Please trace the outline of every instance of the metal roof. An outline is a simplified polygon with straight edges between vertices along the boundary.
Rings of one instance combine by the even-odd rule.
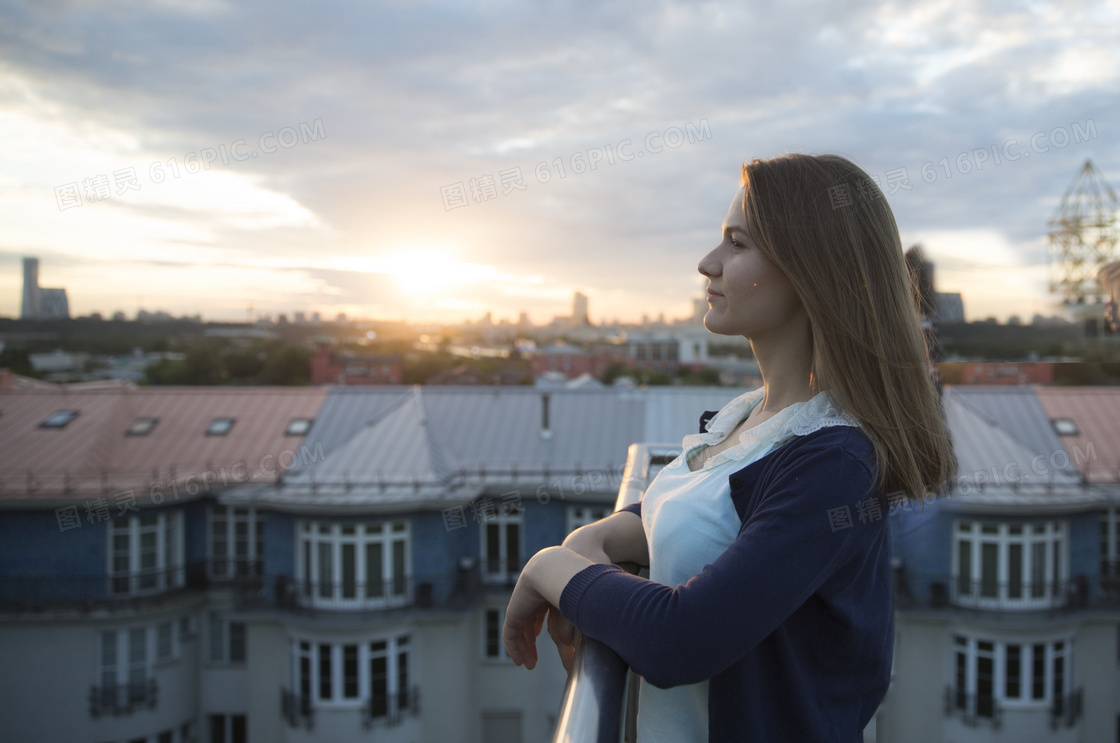
[[[706,411],[718,411],[732,400],[753,390],[750,388],[710,387],[667,387],[649,391],[646,418],[642,442],[671,442],[679,445],[685,435],[698,433],[700,415]]]
[[[1077,426],[1078,434],[1060,436],[1067,449],[1073,462],[1092,483],[1120,483],[1120,387],[1046,387],[1037,389],[1038,398],[1049,419],[1068,418]]]
[[[958,464],[957,489],[969,491],[973,488],[1033,485],[1043,483],[1075,487],[1081,480],[1076,470],[1069,466],[1063,445],[1052,432],[1049,422],[1031,389],[1007,391],[994,387],[980,389],[944,386],[943,398],[946,420]],[[1056,452],[1063,453],[1061,457],[1054,457]]]
[[[315,418],[327,392],[325,388],[260,387],[113,387],[5,390],[0,393],[0,502],[77,500],[137,489],[137,501],[150,494],[152,482],[191,493],[190,479],[210,485],[271,479],[278,468],[300,460],[302,443],[314,451],[314,440],[283,434],[292,418]],[[70,408],[79,414],[63,428],[44,428],[39,425],[52,413]],[[141,416],[159,420],[146,436],[125,435],[130,425]],[[226,435],[206,435],[207,425],[220,416],[236,419]]]
[[[718,408],[745,391],[731,388],[563,389],[544,390],[525,387],[418,387],[407,391],[370,388],[332,389],[308,439],[322,438],[326,459],[287,473],[281,486],[226,494],[226,500],[256,499],[291,508],[308,501],[330,506],[378,503],[389,506],[469,499],[488,486],[548,483],[567,495],[617,492],[630,444],[651,439],[677,441],[696,430],[701,412]]]

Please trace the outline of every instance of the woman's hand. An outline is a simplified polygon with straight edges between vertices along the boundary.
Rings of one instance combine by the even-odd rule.
[[[575,626],[560,614],[556,608],[550,607],[547,620],[548,631],[557,648],[564,669],[570,673],[574,659],[575,646],[579,633]]]
[[[536,639],[540,632],[550,607],[548,603],[538,591],[530,585],[528,563],[517,581],[506,610],[502,636],[507,654],[515,665],[524,665],[528,669],[534,668],[537,661]]]
[[[502,636],[507,654],[514,663],[532,670],[538,661],[536,639],[550,613],[556,616],[550,620],[549,631],[557,645],[566,668],[570,667],[571,657],[566,658],[565,647],[574,646],[575,628],[556,610],[563,590],[572,576],[595,563],[565,547],[550,547],[535,554],[526,564],[519,577],[506,610]]]

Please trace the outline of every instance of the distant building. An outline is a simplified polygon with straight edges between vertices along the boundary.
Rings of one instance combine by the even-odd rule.
[[[580,292],[575,292],[573,299],[573,306],[572,323],[577,326],[590,324],[588,312],[588,297]]]
[[[937,292],[935,295],[936,311],[941,325],[956,324],[965,322],[962,297],[960,293],[951,293]]]
[[[67,297],[65,289],[59,288],[41,288],[38,284],[38,272],[39,262],[37,258],[25,257],[23,261],[23,271],[24,277],[21,311],[21,319],[64,319],[70,316]]]
[[[1098,280],[1107,297],[1105,304],[1105,314],[1106,328],[1114,332],[1120,330],[1120,261],[1113,261],[1101,267],[1098,273]]]
[[[37,258],[24,257],[23,262],[23,289],[21,313],[21,319],[34,319],[39,317],[40,311],[40,290],[38,284],[38,266],[39,262]]]
[[[311,357],[311,385],[392,385],[401,384],[403,375],[401,357],[393,355],[360,355],[334,354],[327,345],[320,345]]]
[[[59,348],[50,353],[37,353],[29,354],[29,362],[34,370],[40,372],[52,372],[81,370],[89,358],[89,353],[68,353]]]
[[[570,380],[586,373],[596,377],[601,376],[610,361],[600,354],[594,355],[578,347],[561,343],[539,348],[530,359],[530,369],[535,379],[549,372],[559,372]]]
[[[1054,364],[1047,362],[964,362],[960,363],[944,363],[939,365],[940,378],[948,384],[971,385],[1053,385],[1055,371]]]

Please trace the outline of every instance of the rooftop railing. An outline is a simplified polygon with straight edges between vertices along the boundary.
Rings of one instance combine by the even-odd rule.
[[[617,743],[621,740],[636,741],[637,678],[617,654],[599,641],[580,636],[562,699],[552,743]],[[648,484],[660,469],[679,454],[680,448],[667,445],[633,444],[629,449],[627,462],[615,506],[616,511],[640,500]],[[637,566],[623,566],[635,571]]]

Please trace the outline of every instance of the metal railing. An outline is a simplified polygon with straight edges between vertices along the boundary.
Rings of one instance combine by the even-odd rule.
[[[625,662],[607,646],[595,639],[580,636],[561,702],[553,743],[618,743],[622,739],[629,743],[636,740],[637,690],[638,677],[630,672]],[[629,449],[626,467],[615,506],[616,511],[640,500],[648,484],[659,469],[680,454],[679,446],[667,445],[633,444]],[[623,566],[636,572],[637,566]]]
[[[86,610],[135,606],[161,601],[185,591],[204,587],[207,582],[204,563],[193,563],[165,569],[113,574],[106,573],[78,575],[0,575],[0,611],[38,611],[54,609],[75,609]]]
[[[153,709],[157,706],[158,688],[155,678],[151,678],[143,681],[96,686],[91,686],[89,696],[89,711],[91,717],[98,718],[103,715],[121,716],[130,714],[134,711],[143,708]]]
[[[1080,720],[1082,713],[1082,689],[1079,688],[1069,694],[1062,696],[1055,697],[1050,708],[1050,726],[1055,731],[1060,727],[1072,727]]]
[[[309,731],[314,727],[314,708],[309,694],[298,694],[286,688],[280,687],[281,697],[280,701],[281,717],[289,727],[296,728],[302,725]]]
[[[390,727],[400,725],[406,715],[419,716],[420,710],[420,694],[419,687],[415,687],[393,694],[371,696],[362,707],[362,724],[365,729],[369,729],[376,722],[382,722]]]
[[[440,573],[404,575],[378,582],[304,582],[285,574],[262,576],[259,590],[245,590],[234,596],[234,606],[239,609],[276,608],[299,613],[312,614],[319,612],[376,612],[397,609],[462,609],[471,606],[482,586],[477,563],[473,558],[460,558],[458,568]]]
[[[1043,611],[1066,612],[1089,608],[1103,608],[1120,606],[1120,595],[1115,578],[1086,575],[1077,575],[1065,580],[1053,581],[1026,581],[1011,583],[1004,581],[974,580],[967,577],[945,573],[913,573],[895,565],[895,601],[897,609],[972,609],[984,611],[1019,612]]]
[[[989,723],[997,730],[1001,728],[1003,710],[998,700],[989,695],[979,695],[967,692],[959,688],[946,686],[944,697],[944,713],[947,717],[958,716],[965,725],[974,727],[983,722]]]

